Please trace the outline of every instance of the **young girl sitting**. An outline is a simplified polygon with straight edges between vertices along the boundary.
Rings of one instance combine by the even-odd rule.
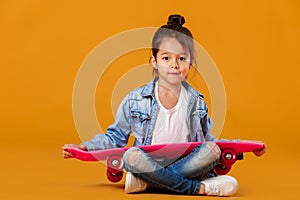
[[[176,160],[162,160],[151,157],[140,148],[132,147],[123,154],[124,166],[127,172],[125,186],[125,193],[144,192],[148,187],[184,194],[193,194],[227,196],[235,194],[238,189],[238,183],[236,179],[227,175],[219,176],[212,170],[218,163],[221,152],[219,148],[215,143],[217,139],[210,134],[211,121],[208,115],[208,110],[203,95],[194,89],[186,81],[190,68],[195,65],[194,44],[193,37],[190,31],[182,26],[185,22],[184,17],[177,15],[170,15],[166,25],[161,26],[156,32],[152,41],[152,55],[151,60],[156,77],[147,84],[130,92],[123,100],[117,112],[115,122],[107,130],[106,134],[98,134],[91,140],[78,145],[68,144],[63,146],[63,158],[71,158],[75,156],[66,150],[70,147],[75,147],[89,151],[122,147],[126,146],[130,133],[135,137],[134,146],[147,145],[163,143],[174,143],[203,141],[204,143],[196,147],[186,157],[181,157]],[[253,153],[260,155],[264,154],[264,149]]]

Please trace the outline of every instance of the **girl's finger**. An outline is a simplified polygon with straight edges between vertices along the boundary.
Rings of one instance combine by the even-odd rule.
[[[67,150],[67,149],[72,147],[77,148],[78,148],[78,145],[72,144],[65,144],[62,148],[63,150]]]
[[[63,157],[66,158],[74,158],[74,155],[72,153],[65,151],[63,151]]]

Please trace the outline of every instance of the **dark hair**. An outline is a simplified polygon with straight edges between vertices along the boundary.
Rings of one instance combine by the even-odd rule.
[[[177,14],[175,15],[171,15],[169,16],[167,24],[162,26],[156,31],[152,40],[152,54],[156,60],[159,49],[159,46],[164,38],[169,37],[174,38],[185,48],[189,51],[191,59],[193,62],[195,57],[194,52],[194,43],[192,34],[188,28],[182,26],[185,22],[185,20],[183,16]]]

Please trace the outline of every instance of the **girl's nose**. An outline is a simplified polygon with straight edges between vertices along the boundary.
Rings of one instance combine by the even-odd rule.
[[[172,59],[171,68],[174,69],[178,69],[179,67],[177,60],[178,59]]]

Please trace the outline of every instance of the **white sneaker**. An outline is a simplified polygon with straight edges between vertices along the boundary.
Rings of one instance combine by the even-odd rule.
[[[205,185],[205,192],[207,195],[222,196],[230,196],[234,194],[238,191],[238,184],[237,180],[233,177],[227,175],[224,175],[220,176],[209,178],[201,182],[201,183]]]
[[[129,172],[126,173],[125,188],[125,193],[129,194],[130,193],[136,193],[145,191],[147,187],[147,183],[146,183],[138,178],[134,176]]]

